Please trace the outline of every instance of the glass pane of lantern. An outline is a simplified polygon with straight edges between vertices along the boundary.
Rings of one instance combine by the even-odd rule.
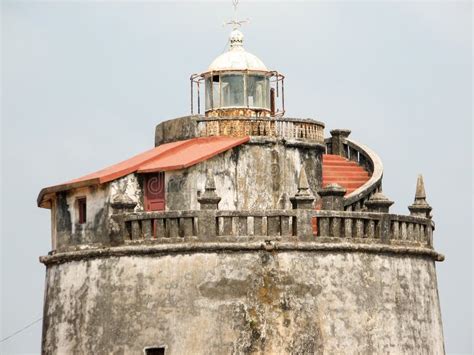
[[[265,76],[259,75],[249,75],[247,79],[247,89],[248,101],[249,107],[258,108],[265,108],[269,109],[269,80]]]
[[[211,101],[211,79],[210,77],[205,80],[205,99],[206,97],[205,104],[205,109],[208,110],[212,108]]]
[[[244,79],[243,75],[237,74],[229,74],[221,76],[221,107],[232,107],[245,106],[244,95]]]
[[[219,86],[219,77],[218,75],[214,75],[213,78],[213,87],[212,96],[213,94],[212,101],[212,108],[219,108],[220,106]]]

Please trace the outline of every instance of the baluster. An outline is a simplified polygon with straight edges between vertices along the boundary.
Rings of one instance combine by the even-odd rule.
[[[262,217],[256,216],[254,218],[254,235],[259,236],[265,235],[263,233],[263,221]]]
[[[272,217],[267,217],[267,223],[268,235],[271,236],[279,236],[280,234],[280,217],[278,216],[270,216]]]
[[[401,227],[401,239],[403,240],[407,240],[408,238],[407,228],[407,224],[406,222],[402,222]]]
[[[232,236],[236,236],[240,235],[239,232],[239,217],[231,217],[232,229],[230,230],[232,230],[231,234]]]
[[[319,235],[325,237],[330,236],[329,229],[330,222],[330,218],[326,217],[318,217],[317,222],[318,220],[318,231]]]
[[[420,224],[416,223],[415,225],[414,223],[414,240],[419,241],[421,241],[420,230]]]
[[[192,218],[193,230],[193,236],[199,236],[199,221],[198,217],[194,217]],[[215,218],[214,223],[217,223],[217,219],[216,220]]]
[[[140,223],[138,220],[134,220],[131,222],[132,230],[132,240],[136,240],[141,239],[141,234]]]
[[[413,225],[412,223],[408,223],[407,230],[407,234],[408,240],[414,240],[414,234]]]
[[[368,238],[373,239],[375,236],[375,224],[374,220],[369,220],[367,221],[366,222],[366,233],[365,237]]]
[[[427,224],[429,225],[426,225],[426,232],[427,238],[426,236],[427,241],[427,245],[430,247],[434,246],[433,245],[433,230],[431,224]]]
[[[123,239],[126,240],[131,240],[131,225],[130,221],[126,221],[122,224],[124,225],[123,232]]]
[[[399,221],[393,221],[392,224],[392,238],[395,239],[400,239],[400,238]]]
[[[291,217],[287,216],[281,216],[281,235],[286,237],[291,236],[291,228],[290,223]]]
[[[187,217],[183,217],[185,218],[179,218],[180,235],[183,237],[190,237],[194,235],[193,232],[193,218]]]
[[[247,234],[250,236],[256,235],[255,234],[254,217],[252,216],[248,216],[247,223]]]
[[[248,220],[247,216],[240,216],[242,217],[237,217],[238,219],[238,235],[241,236],[245,236],[249,234],[247,232],[248,228]]]
[[[218,228],[217,230],[218,236],[223,236],[224,234],[224,217],[218,217]]]
[[[333,217],[331,221],[331,228],[330,233],[332,237],[340,238],[341,236],[341,222],[340,218],[336,217]]]
[[[353,223],[352,218],[347,217],[345,218],[344,219],[344,237],[347,238],[352,238],[352,227]]]
[[[167,233],[167,235],[171,238],[176,238],[180,237],[179,224],[178,218],[167,218],[165,222],[165,226]]]
[[[420,226],[419,224],[419,241],[422,243],[426,243],[426,238],[425,225],[421,224]]]
[[[358,163],[358,157],[357,150],[353,149],[355,148],[350,148],[350,160],[355,162]]]
[[[268,236],[268,228],[267,217],[265,216],[263,217],[262,218],[262,235],[264,236]]]
[[[144,219],[146,220],[142,220],[143,238],[148,240],[151,239],[152,239],[152,220],[148,219]]]
[[[356,219],[355,226],[355,237],[358,238],[363,238],[364,236],[364,220],[362,219]]]
[[[165,238],[167,237],[166,233],[165,224],[165,220],[162,218],[160,218],[155,220],[155,233],[154,233],[156,238]]]
[[[231,236],[233,231],[233,228],[232,217],[223,217],[223,231],[222,235],[227,236]]]
[[[375,221],[374,222],[374,238],[381,239],[382,239],[382,222],[381,220],[377,220]]]

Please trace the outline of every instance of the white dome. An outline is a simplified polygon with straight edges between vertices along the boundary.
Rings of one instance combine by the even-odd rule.
[[[245,70],[268,71],[267,67],[265,65],[258,57],[246,51],[243,47],[243,34],[238,30],[234,30],[230,35],[230,49],[226,52],[219,56],[212,62],[208,68],[208,71],[233,70]]]

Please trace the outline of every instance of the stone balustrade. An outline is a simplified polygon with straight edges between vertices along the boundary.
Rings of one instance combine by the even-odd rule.
[[[126,214],[122,216],[124,224],[123,233],[124,242],[131,241],[152,240],[159,242],[193,240],[213,240],[217,238],[221,240],[232,240],[236,241],[250,238],[257,239],[265,239],[277,237],[289,237],[293,235],[292,223],[297,214],[292,210],[280,210],[260,212],[256,211],[233,211],[202,210],[198,211],[141,212]]]
[[[199,136],[230,136],[234,137],[253,136],[261,136],[294,140],[301,140],[324,144],[324,124],[320,122],[310,119],[280,118],[250,117],[222,117],[218,118],[206,117],[198,118],[198,128]]]
[[[388,243],[394,245],[414,245],[432,248],[433,244],[433,235],[434,223],[429,219],[410,216],[405,216],[381,213],[361,212],[333,211],[319,211],[315,212],[317,224],[317,237],[332,238],[339,238],[354,242],[369,242]]]
[[[434,225],[430,219],[412,216],[403,216],[385,213],[365,212],[297,210],[247,211],[227,211],[213,210],[127,213],[121,216],[123,223],[122,233],[124,243],[138,243],[146,241],[157,243],[166,243],[192,241],[199,242],[214,241],[237,242],[253,240],[284,240],[322,242],[339,242],[380,244],[414,246],[433,249],[432,237]],[[310,229],[312,218],[316,219],[316,230]]]

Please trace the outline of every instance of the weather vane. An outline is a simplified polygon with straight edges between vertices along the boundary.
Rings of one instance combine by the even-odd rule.
[[[250,22],[250,19],[248,18],[244,20],[238,20],[237,17],[237,8],[239,4],[239,0],[232,0],[232,4],[234,9],[234,14],[233,19],[229,21],[224,23],[223,25],[232,25],[233,30],[235,30],[242,26],[242,24]]]

